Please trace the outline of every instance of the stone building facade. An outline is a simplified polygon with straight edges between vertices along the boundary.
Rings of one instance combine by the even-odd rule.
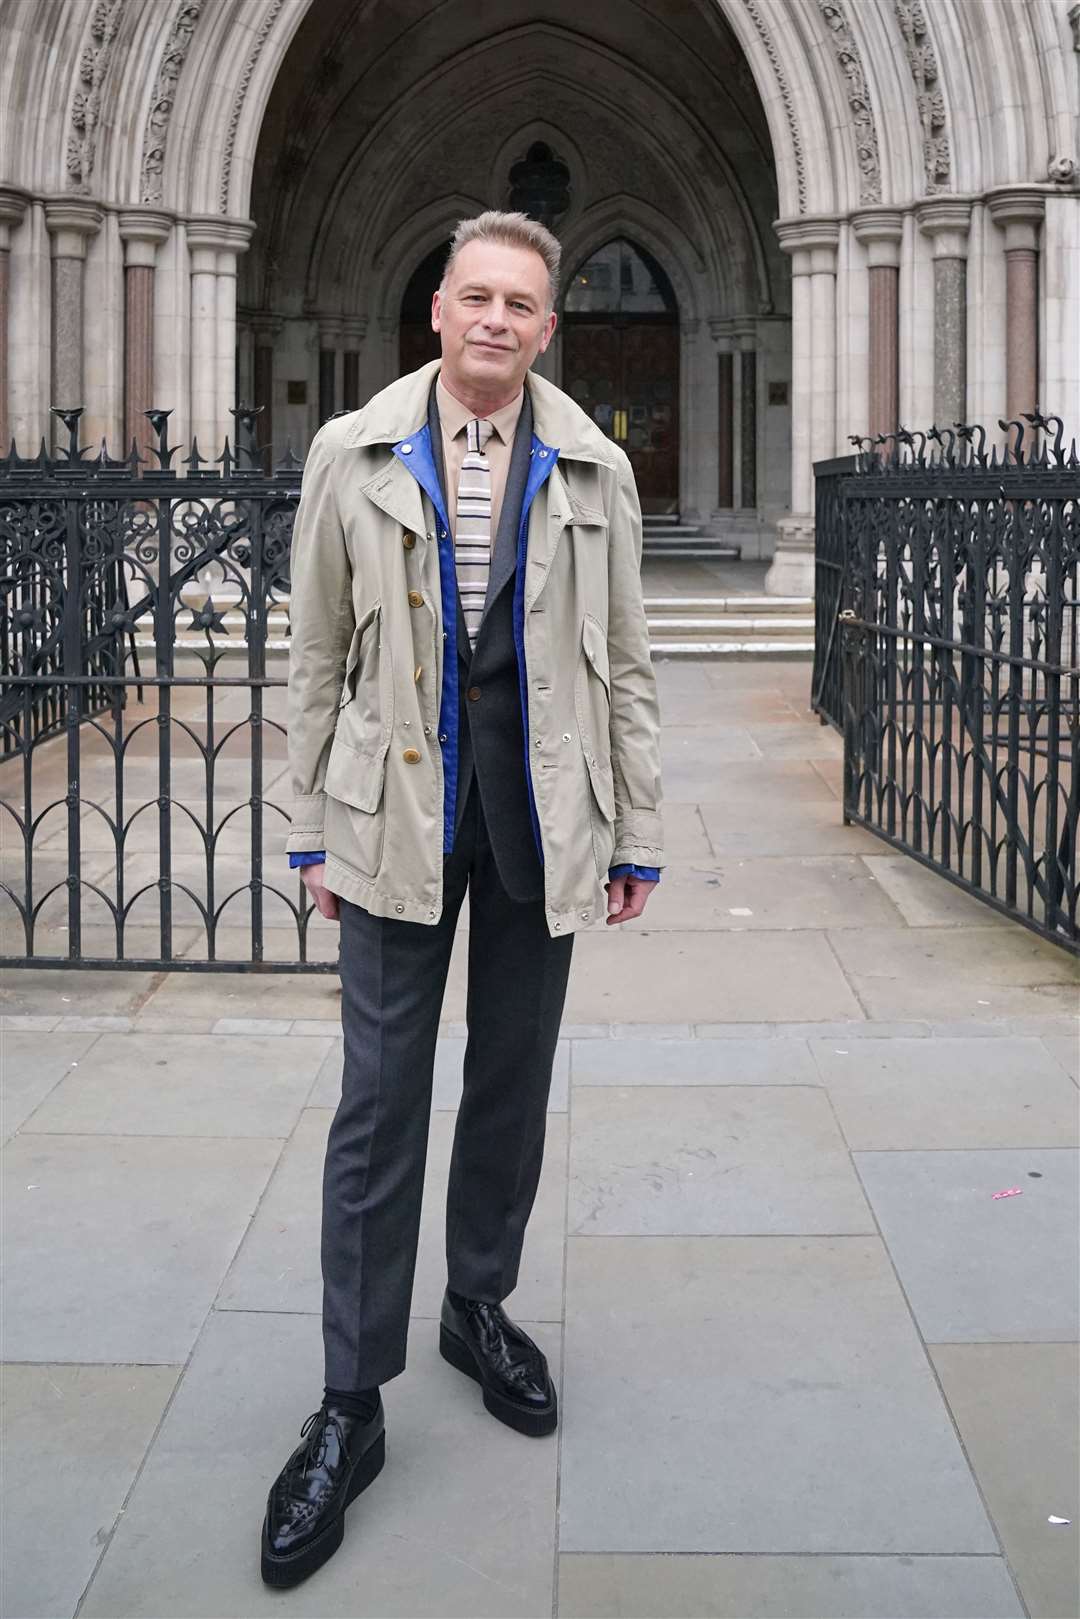
[[[262,404],[264,436],[302,451],[325,414],[354,405],[425,354],[424,311],[453,222],[486,206],[523,206],[552,223],[564,244],[565,294],[558,337],[542,365],[629,448],[647,506],[739,538],[746,556],[772,556],[768,585],[781,594],[810,593],[814,460],[847,452],[849,436],[965,419],[988,424],[1040,405],[1080,432],[1080,2],[1071,0],[533,0],[8,0],[0,16],[0,439],[32,448],[49,429],[49,405],[84,405],[88,441],[146,442],[145,408],[171,406],[170,439],[218,452],[237,399]]]

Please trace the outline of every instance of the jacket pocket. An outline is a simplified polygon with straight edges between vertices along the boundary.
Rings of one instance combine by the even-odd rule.
[[[355,625],[346,660],[343,683],[339,701],[339,709],[348,706],[356,697],[361,659],[368,659],[373,652],[377,653],[381,624],[381,602],[375,601]]]
[[[610,756],[610,674],[606,634],[597,620],[587,613],[582,626],[583,673],[579,683],[577,704],[580,733],[591,788],[601,815],[608,822],[615,820],[614,784]]]
[[[373,755],[358,751],[337,735],[333,743],[328,761],[324,785],[327,795],[353,808],[372,814],[379,810],[383,789],[388,741]]]

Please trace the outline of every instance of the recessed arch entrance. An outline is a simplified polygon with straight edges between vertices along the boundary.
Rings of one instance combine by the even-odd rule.
[[[0,139],[7,158],[0,199],[0,436],[36,443],[55,399],[83,402],[86,437],[118,443],[147,401],[171,407],[173,437],[221,443],[237,389],[262,391],[275,438],[307,442],[326,403],[351,404],[388,380],[401,364],[401,301],[414,268],[466,212],[502,205],[543,166],[568,262],[621,233],[663,258],[638,226],[648,216],[660,241],[681,244],[668,268],[680,308],[680,507],[710,524],[755,523],[760,545],[800,553],[803,589],[812,530],[812,461],[844,450],[849,435],[901,421],[998,420],[1037,403],[1080,421],[1080,199],[1075,45],[1061,7],[941,0],[934,6],[837,0],[622,0],[583,10],[577,0],[507,0],[496,9],[372,0],[101,0],[56,0],[29,8],[0,60]],[[732,506],[722,505],[717,468],[725,438]],[[608,208],[618,215],[601,234],[585,224]],[[554,375],[558,344],[543,359]]]

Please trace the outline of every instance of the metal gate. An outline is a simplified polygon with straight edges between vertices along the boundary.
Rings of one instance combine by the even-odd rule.
[[[1077,834],[1080,817],[1080,465],[1075,442],[1066,450],[1061,419],[1035,415],[999,426],[1010,435],[1007,455],[987,450],[981,426],[894,435],[864,445],[854,464],[823,463],[819,483],[819,571],[841,561],[835,609],[841,634],[821,648],[814,695],[820,713],[841,725],[844,737],[844,814],[1042,935],[1079,952]]]
[[[184,461],[166,442],[169,411],[147,412],[157,438],[154,466],[92,454],[78,445],[80,410],[58,412],[70,442],[58,455],[0,459],[0,544],[3,550],[0,656],[0,961],[6,966],[57,963],[65,966],[189,970],[326,971],[336,964],[336,931],[320,920],[282,851],[288,824],[284,707],[289,547],[303,464],[288,451],[268,477],[255,442],[256,411],[236,410],[236,444],[211,463],[194,446]]]

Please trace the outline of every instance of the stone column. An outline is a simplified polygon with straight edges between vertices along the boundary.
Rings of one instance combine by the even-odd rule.
[[[99,230],[104,216],[102,208],[87,199],[71,197],[46,202],[46,224],[51,240],[52,267],[51,352],[51,405],[69,408],[84,404],[84,270],[87,240]],[[66,442],[66,430],[54,419],[54,443]]]
[[[11,437],[11,424],[9,398],[9,350],[8,335],[10,315],[10,229],[20,224],[27,207],[29,199],[24,193],[4,187],[0,192],[0,457],[7,453]]]
[[[272,472],[277,449],[273,442],[274,426],[274,346],[283,324],[280,318],[268,313],[257,313],[251,320],[254,342],[254,376],[253,383],[254,405],[262,408],[256,424],[256,441],[263,449],[263,467],[266,472]]]
[[[1030,187],[1015,187],[992,192],[987,199],[990,215],[1005,233],[1007,325],[1005,417],[1011,420],[1035,410],[1038,403],[1038,251],[1039,229],[1045,213],[1044,193]]]
[[[779,520],[776,550],[764,584],[768,594],[810,597],[814,592],[814,461],[836,455],[836,265],[839,224],[833,219],[817,218],[778,223],[776,228],[781,247],[792,256],[792,447],[791,514]]]
[[[198,439],[200,455],[213,459],[221,454],[225,437],[233,432],[233,420],[228,411],[235,401],[236,349],[236,257],[246,249],[255,228],[251,222],[204,216],[187,220],[187,238],[190,255],[190,385],[192,437]]]
[[[318,417],[320,425],[328,419],[337,408],[338,391],[337,386],[338,356],[342,335],[342,322],[340,317],[325,317],[319,317],[319,384]]]
[[[366,316],[345,317],[342,326],[343,364],[343,388],[342,407],[348,410],[358,409],[360,405],[359,358],[368,323]]]
[[[124,431],[122,454],[129,454],[133,439],[140,455],[154,465],[147,452],[154,436],[143,412],[162,404],[154,396],[154,283],[157,249],[167,238],[172,227],[171,216],[157,212],[129,210],[118,214],[118,228],[124,247],[125,310],[124,315]]]
[[[855,238],[867,248],[869,287],[868,393],[869,411],[868,432],[873,435],[894,433],[899,423],[898,325],[900,245],[902,233],[902,217],[899,211],[874,209],[855,214],[852,221]]]
[[[382,339],[383,357],[382,369],[384,386],[397,379],[400,374],[399,320],[391,316],[378,316],[378,323],[380,335]]]
[[[919,227],[933,242],[934,280],[934,415],[937,426],[967,422],[967,261],[971,202],[943,195],[919,206],[916,215]]]

